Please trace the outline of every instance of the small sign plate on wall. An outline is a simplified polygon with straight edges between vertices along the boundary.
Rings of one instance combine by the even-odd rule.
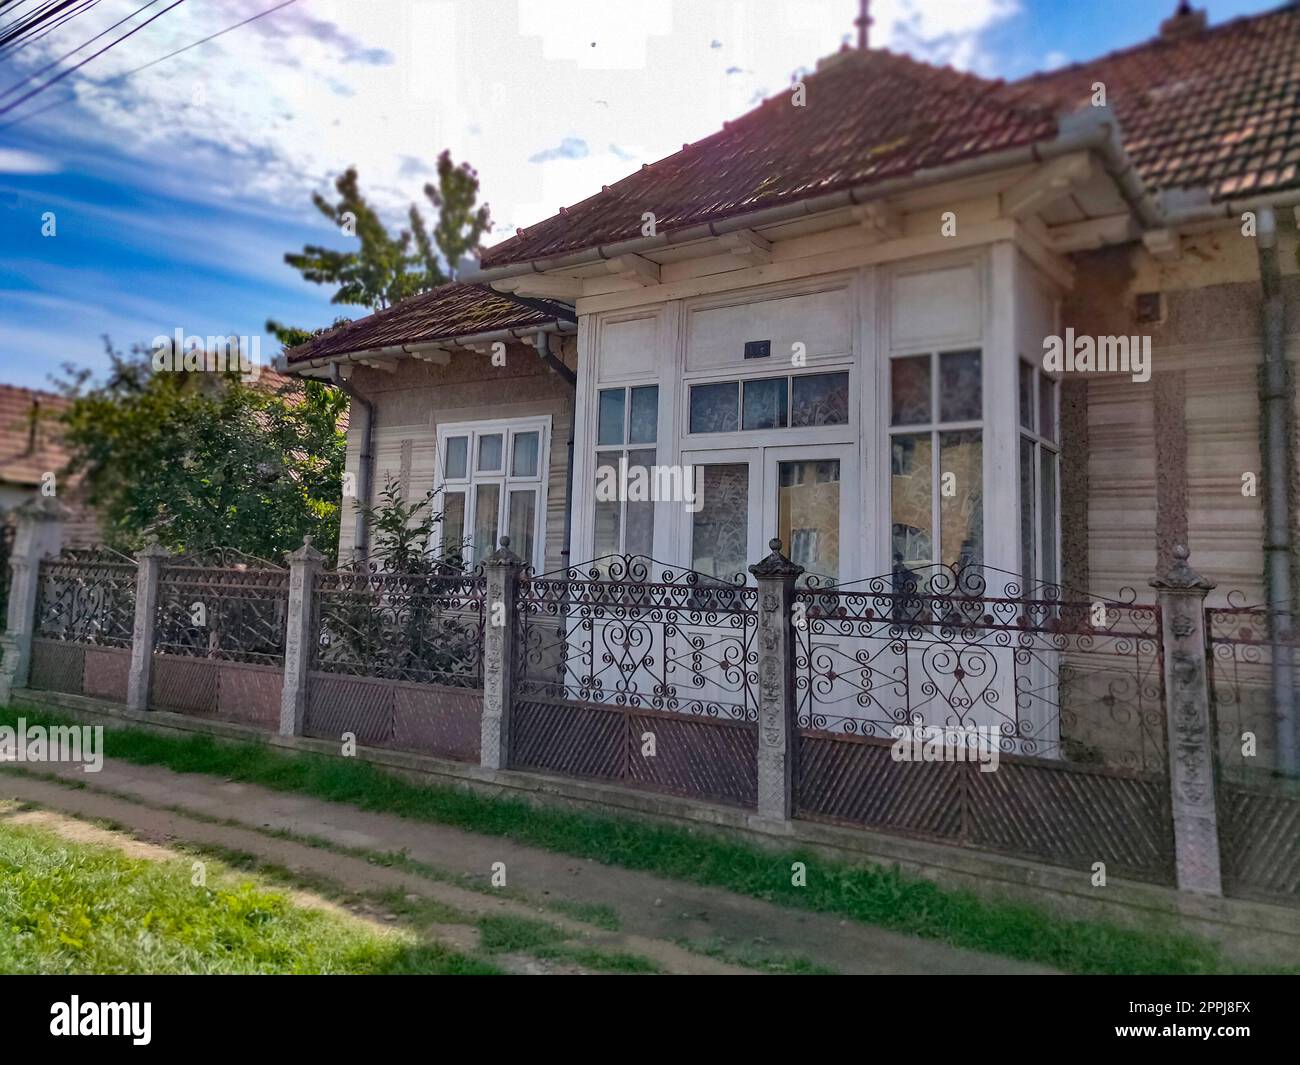
[[[770,340],[764,340],[762,341],[750,341],[745,343],[744,348],[744,359],[750,359],[765,358],[770,357],[771,351],[771,344]]]

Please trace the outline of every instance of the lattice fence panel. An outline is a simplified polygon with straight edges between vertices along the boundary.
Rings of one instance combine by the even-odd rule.
[[[349,732],[355,735],[358,743],[365,745],[390,745],[394,734],[393,707],[393,685],[314,672],[310,678],[304,729],[306,735],[335,740]]]
[[[877,742],[802,734],[799,741],[795,802],[797,815],[823,818],[955,840],[961,837],[961,794],[963,784],[960,771],[965,767],[947,763],[914,763],[903,766],[892,759],[889,746]]]
[[[32,658],[28,683],[31,688],[73,694],[83,694],[84,662],[85,649],[83,645],[37,639],[33,641]]]
[[[1221,783],[1218,795],[1220,818],[1219,824],[1225,883],[1229,893],[1256,897],[1300,906],[1300,796],[1243,788],[1231,783]]]
[[[126,702],[131,654],[129,650],[110,648],[85,648],[84,655],[83,691],[85,695],[118,702]]]
[[[217,696],[219,687],[218,662],[214,660],[155,654],[152,662],[151,675],[150,705],[156,709],[189,714],[214,714],[217,709]]]
[[[1093,862],[1105,862],[1108,873],[1164,883],[1172,882],[1172,831],[1168,782],[1162,778],[1032,764],[1004,757],[994,772],[982,773],[975,766],[965,766],[968,777],[967,833],[964,842],[1059,864],[1089,868]]]
[[[423,686],[394,685],[394,733],[392,745],[396,749],[420,752],[477,764],[480,757],[482,694],[471,690]]]
[[[221,718],[255,726],[272,731],[278,730],[283,678],[282,669],[241,663],[223,662],[218,667],[217,715]]]
[[[627,714],[630,747],[627,779],[629,783],[654,787],[686,795],[728,800],[747,805],[757,803],[757,730],[748,726],[704,719],[663,715]],[[646,734],[654,736],[654,756],[643,756]]]
[[[626,721],[618,710],[575,706],[557,702],[520,701],[514,705],[511,762],[512,767],[564,773],[575,776],[620,779],[625,773],[628,751]]]

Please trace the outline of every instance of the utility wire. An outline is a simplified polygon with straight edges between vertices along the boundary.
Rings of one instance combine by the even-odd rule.
[[[61,63],[82,49],[93,43],[98,39],[160,1],[161,0],[149,0],[146,4],[131,13],[72,50],[29,74],[0,93],[0,99],[8,95],[24,84]]]
[[[76,4],[80,0],[52,0],[41,8],[26,15],[21,15],[10,24],[13,28],[7,28],[5,32],[0,33],[0,49],[13,42],[30,35],[50,21]]]
[[[68,12],[62,16],[49,27],[10,48],[8,52],[13,53],[38,42],[80,14],[84,14],[97,5],[101,0],[85,0],[81,8]]]
[[[0,115],[6,114],[21,104],[42,92],[141,30],[154,21],[181,4],[185,0],[175,0],[172,4],[157,13],[73,66],[59,73],[49,80],[36,86],[10,104],[0,108]]]
[[[283,0],[285,1],[210,35],[107,80],[98,87],[103,88],[120,82],[133,75],[186,51],[190,50],[291,5],[298,0]],[[0,129],[5,129],[26,121],[39,115],[76,100],[75,94],[52,102],[34,111],[5,123],[0,123]],[[11,106],[0,110],[0,115],[12,110]]]

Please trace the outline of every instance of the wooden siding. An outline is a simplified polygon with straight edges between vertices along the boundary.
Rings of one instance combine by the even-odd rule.
[[[393,374],[358,368],[353,383],[375,406],[375,443],[374,490],[377,496],[388,476],[400,477],[405,469],[410,475],[403,495],[414,500],[435,486],[438,425],[445,423],[549,415],[552,420],[548,469],[545,532],[545,566],[548,571],[564,566],[563,545],[567,456],[573,389],[542,364],[533,348],[511,344],[504,367],[492,367],[489,356],[457,351],[445,367],[404,359]],[[339,544],[339,558],[347,558],[354,544],[352,506],[345,505]],[[359,419],[354,419],[349,432],[346,470],[357,472],[361,445]],[[566,341],[566,361],[572,366],[576,361],[571,340]]]

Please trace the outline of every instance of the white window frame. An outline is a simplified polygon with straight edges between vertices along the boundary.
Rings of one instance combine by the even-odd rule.
[[[650,451],[656,455],[652,465],[660,464],[661,446],[660,441],[663,388],[655,379],[626,383],[598,383],[594,390],[592,437],[594,442],[591,452],[593,477],[604,466],[618,467],[620,459],[635,452]],[[656,389],[655,441],[630,443],[632,403],[632,394],[635,389]],[[623,391],[623,443],[599,444],[600,403],[603,392]],[[627,501],[622,499],[619,503],[619,532],[617,548],[612,555],[627,555]],[[586,519],[591,526],[592,552],[595,555],[595,519],[597,503],[593,483],[592,506]],[[654,557],[656,546],[654,527],[657,523],[652,515],[650,558]]]
[[[509,501],[511,492],[531,490],[536,496],[532,557],[523,560],[540,572],[544,569],[547,502],[550,467],[551,415],[518,418],[440,423],[437,428],[435,489],[439,494],[439,508],[444,510],[446,497],[453,492],[465,495],[465,536],[472,538],[476,520],[477,490],[480,485],[499,485],[497,539],[509,532]],[[517,477],[512,474],[514,444],[517,434],[539,432],[537,472],[531,477]],[[480,438],[500,433],[503,438],[502,470],[494,472],[476,472]],[[466,477],[447,479],[445,464],[448,439],[461,436],[468,437]],[[487,556],[477,557],[472,542],[465,553],[466,566],[477,565]],[[445,555],[442,525],[439,521],[433,539],[440,555]],[[522,545],[511,543],[511,549],[518,553]]]
[[[1023,543],[1019,543],[1019,527],[1017,533],[1021,572],[1027,588],[1035,588],[1042,584],[1060,585],[1062,572],[1060,515],[1062,494],[1061,477],[1061,378],[1045,371],[1028,358],[1021,357],[1017,366],[1015,419],[1017,427],[1016,449],[1016,478],[1017,492],[1021,492],[1019,453],[1022,440],[1027,440],[1033,448],[1031,500],[1020,499],[1021,508],[1028,502],[1033,507],[1033,558],[1031,567],[1023,556]],[[1046,573],[1043,568],[1042,455],[1044,450],[1053,456],[1056,471],[1055,482],[1054,512],[1050,517],[1054,529],[1055,565],[1053,573]],[[1040,390],[1044,381],[1053,382],[1053,414],[1055,439],[1042,435]],[[1032,384],[1029,406],[1031,426],[1027,427],[1020,421],[1019,402],[1019,380],[1020,364],[1030,368]]]
[[[975,342],[935,345],[917,350],[901,350],[890,353],[886,366],[884,403],[887,438],[886,465],[888,491],[884,503],[887,519],[889,562],[891,569],[893,564],[893,500],[892,459],[894,438],[902,436],[925,436],[929,438],[931,451],[931,557],[928,565],[935,566],[943,564],[941,556],[943,532],[941,525],[942,497],[941,438],[946,432],[979,431],[982,457],[981,477],[987,479],[988,436],[985,424],[988,350],[982,342]],[[940,415],[942,355],[978,352],[981,362],[981,418],[944,421]],[[892,417],[892,375],[894,362],[922,357],[929,359],[930,421],[909,424],[894,424]],[[987,545],[988,527],[987,480],[981,484],[981,524],[982,542]],[[988,564],[985,556],[980,564]]]

